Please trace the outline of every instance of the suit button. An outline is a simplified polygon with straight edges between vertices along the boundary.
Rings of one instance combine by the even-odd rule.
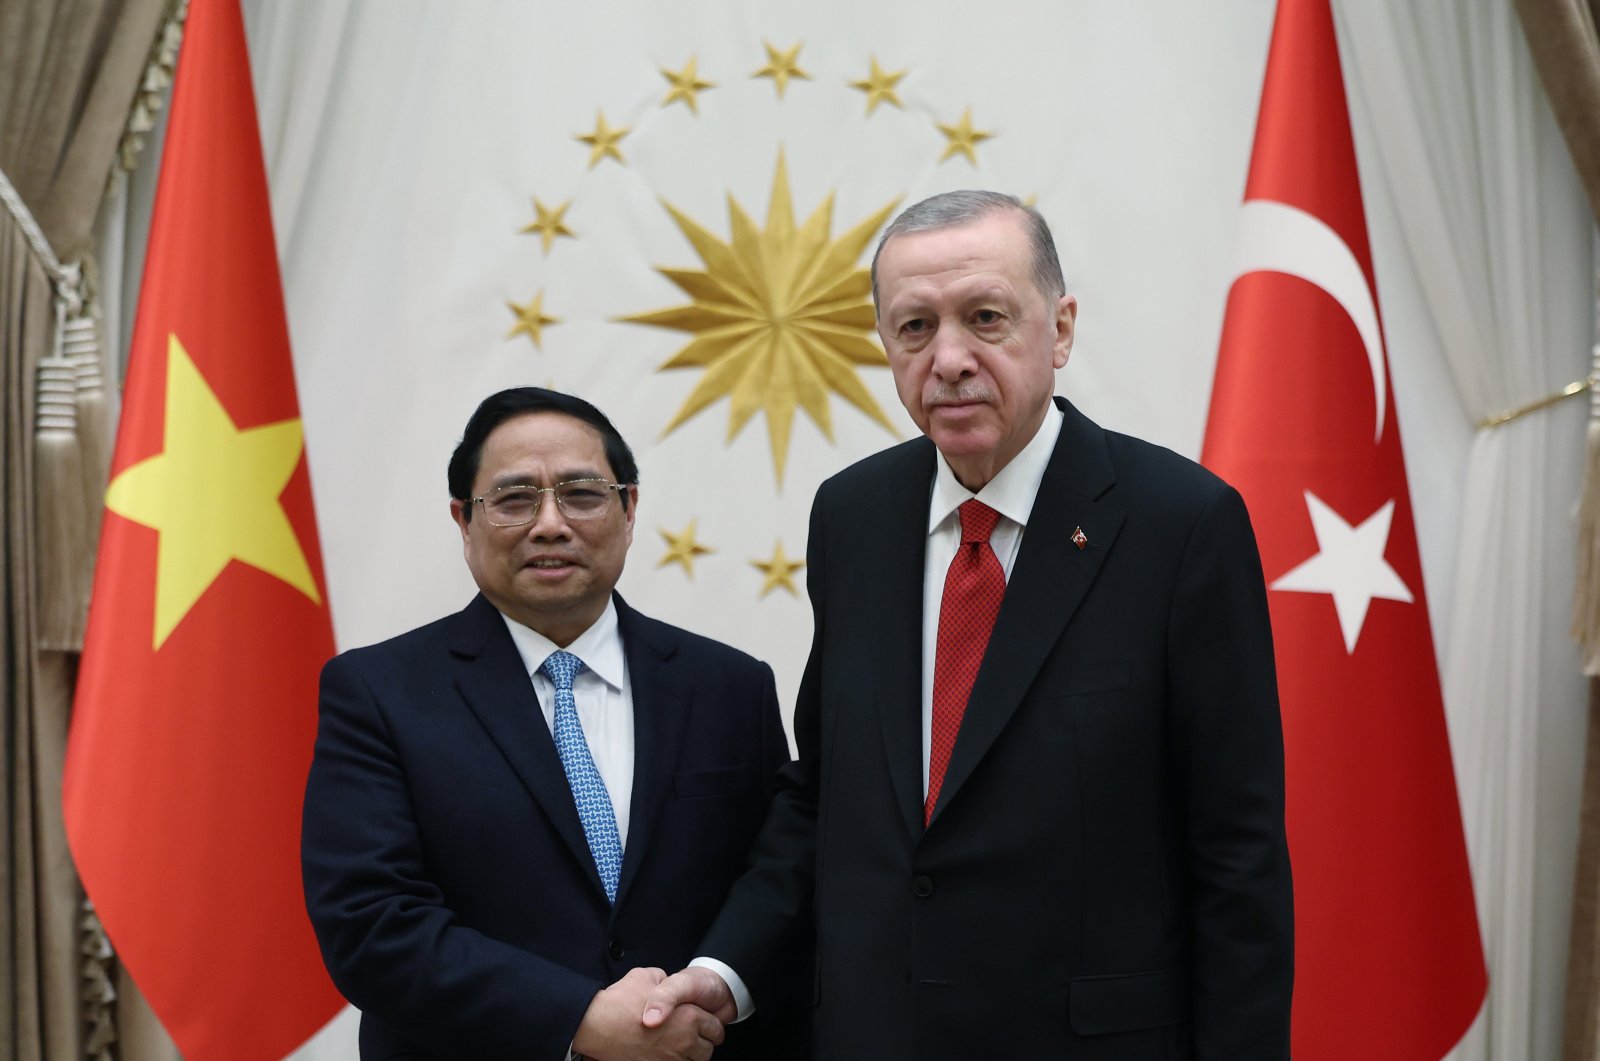
[[[913,880],[913,894],[919,898],[925,898],[931,895],[935,889],[931,878],[925,875],[918,875]]]
[[[611,959],[620,961],[624,956],[624,949],[619,940],[613,939],[608,942],[607,951]]]

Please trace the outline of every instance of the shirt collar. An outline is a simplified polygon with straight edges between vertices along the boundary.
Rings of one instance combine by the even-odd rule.
[[[946,520],[952,518],[962,502],[975,497],[1007,519],[1025,528],[1064,420],[1063,412],[1052,399],[1038,429],[1030,442],[976,494],[962,485],[942,454],[936,458],[936,472],[929,514],[928,531],[931,535]]]
[[[605,610],[595,622],[565,649],[579,658],[587,668],[617,691],[622,688],[625,663],[614,600],[608,599]],[[537,672],[548,657],[561,648],[547,637],[501,613],[526,670],[531,675]]]

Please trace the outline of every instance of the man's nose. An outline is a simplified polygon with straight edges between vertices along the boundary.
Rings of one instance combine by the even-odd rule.
[[[543,493],[534,519],[528,526],[528,536],[537,539],[559,539],[570,537],[570,528],[561,510],[554,493]]]
[[[966,337],[959,328],[947,325],[939,328],[931,342],[932,372],[939,380],[950,381],[958,380],[974,374],[977,369],[976,359]]]

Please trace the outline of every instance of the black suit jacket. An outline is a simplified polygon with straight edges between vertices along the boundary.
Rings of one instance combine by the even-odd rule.
[[[816,913],[815,1056],[900,1061],[955,1061],[984,1056],[1117,1059],[1287,1058],[1292,965],[1291,885],[1284,828],[1281,732],[1264,584],[1249,519],[1238,493],[1195,464],[1150,444],[1103,430],[1058,398],[1067,416],[1034,505],[930,825],[922,827],[921,671],[923,574],[935,449],[921,438],[861,461],[821,486],[812,511],[807,573],[816,631],[794,718],[799,749],[754,857],[702,947],[743,975],[760,1005],[774,967],[766,958],[782,926],[813,905]]]
[[[635,772],[630,825],[615,907],[607,902],[554,743],[517,650],[499,613],[481,595],[460,613],[383,643],[345,653],[330,661],[322,675],[319,733],[303,811],[303,870],[308,908],[331,975],[344,995],[363,1011],[360,1035],[362,1058],[423,1057],[560,1061],[593,994],[636,966],[682,967],[737,876],[771,797],[773,773],[788,757],[771,669],[732,648],[644,617],[616,599],[635,713]],[[749,1041],[759,1030],[739,1028],[746,1057],[772,1055]],[[726,1056],[740,1056],[739,1039],[731,1038]]]

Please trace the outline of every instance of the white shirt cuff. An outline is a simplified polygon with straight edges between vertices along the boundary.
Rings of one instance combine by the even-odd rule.
[[[754,1013],[755,1007],[749,991],[742,979],[730,966],[714,958],[702,956],[693,959],[688,965],[708,969],[722,978],[729,988],[736,1005],[737,1013],[734,1023],[742,1022]]]

